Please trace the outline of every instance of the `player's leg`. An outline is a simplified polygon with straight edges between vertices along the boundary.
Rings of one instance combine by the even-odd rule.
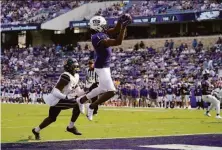
[[[93,83],[91,87],[89,88],[89,92],[90,92],[94,89],[98,87],[98,83]],[[98,106],[96,106],[93,113],[95,116],[98,112]],[[91,99],[92,103],[96,101],[98,98],[98,96],[95,97]]]
[[[55,122],[57,117],[61,111],[61,108],[60,107],[56,107],[54,106],[49,108],[49,113],[48,117],[43,120],[40,124],[40,125],[32,129],[33,134],[35,135],[35,139],[38,140],[40,140],[40,133],[39,135],[40,130],[44,129],[45,128],[51,124],[51,123]]]
[[[83,97],[79,100],[77,98],[77,102],[81,104],[85,103],[87,100],[91,100],[94,97],[100,95],[98,94],[102,94],[97,100],[89,105],[87,105],[88,110],[87,112],[87,116],[89,120],[92,120],[93,116],[93,112],[96,107],[101,104],[105,102],[114,96],[115,94],[116,89],[112,80],[111,75],[110,68],[104,68],[100,69],[95,69],[95,70],[97,74],[99,79],[99,83],[98,87],[94,89],[85,96]],[[81,107],[80,108],[81,110]]]
[[[216,110],[216,118],[221,119],[222,119],[220,116],[220,102],[215,96],[209,95],[208,94],[209,102],[211,102],[211,106],[213,103],[213,109],[215,106]]]
[[[111,77],[110,68],[103,68],[101,69],[95,69],[96,72],[98,76],[99,82],[99,83],[98,87],[94,89],[90,92],[84,96],[80,98],[77,99],[77,101],[80,107],[80,110],[83,114],[82,109],[82,103],[83,105],[86,101],[90,100],[95,97],[101,94],[102,94],[97,100],[90,105],[90,108],[93,109],[100,104],[101,104],[113,97],[115,94],[116,89],[115,88],[114,84]]]
[[[209,102],[211,101],[209,97],[209,95],[204,95],[202,96],[203,100],[204,101],[208,103],[210,103],[210,105],[208,107],[206,112],[205,113],[206,116],[210,117],[211,115],[209,112],[215,107],[214,103]]]
[[[74,104],[72,112],[72,116],[69,124],[67,127],[67,131],[72,133],[76,135],[82,135],[77,129],[75,126],[76,125],[74,125],[80,114],[80,112],[78,104],[76,104],[78,103]]]

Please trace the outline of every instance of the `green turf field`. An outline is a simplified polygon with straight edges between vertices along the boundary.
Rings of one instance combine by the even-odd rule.
[[[94,121],[89,122],[85,116],[81,115],[75,126],[84,134],[81,136],[76,136],[64,131],[68,125],[71,115],[71,110],[66,110],[61,113],[56,122],[44,130],[41,131],[41,136],[42,140],[50,140],[73,139],[100,138],[125,137],[145,136],[160,135],[192,134],[199,133],[222,133],[222,120],[215,120],[215,111],[211,112],[212,116],[211,118],[203,116],[204,110],[178,110],[180,109],[171,110],[148,108],[100,108],[98,116],[94,117]],[[27,141],[28,136],[32,135],[31,129],[39,124],[48,114],[48,106],[44,105],[1,104],[2,117],[1,132],[1,142],[20,142]]]

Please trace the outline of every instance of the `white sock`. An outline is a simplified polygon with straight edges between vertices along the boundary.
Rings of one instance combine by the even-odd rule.
[[[68,127],[69,128],[73,128],[74,126],[74,122],[70,121],[70,123]]]
[[[36,127],[35,130],[35,132],[38,132],[38,134],[41,129],[38,127]]]

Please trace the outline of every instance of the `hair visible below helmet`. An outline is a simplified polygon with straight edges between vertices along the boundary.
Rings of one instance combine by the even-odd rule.
[[[89,22],[90,29],[95,31],[98,32],[105,32],[103,31],[107,30],[108,26],[107,28],[107,22],[105,18],[101,16],[95,16],[91,18]]]
[[[67,73],[68,72],[73,75],[75,74],[75,72],[79,70],[79,65],[77,61],[70,58],[68,59],[64,62],[64,69]]]

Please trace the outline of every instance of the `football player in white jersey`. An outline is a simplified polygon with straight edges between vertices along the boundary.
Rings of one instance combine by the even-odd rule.
[[[78,86],[79,78],[79,74],[76,72],[78,68],[78,63],[73,61],[72,59],[68,59],[64,64],[64,68],[65,72],[61,74],[59,79],[55,86],[49,94],[45,95],[44,96],[43,98],[46,104],[50,106],[49,110],[49,114],[47,118],[44,119],[42,123],[38,126],[32,129],[32,133],[35,135],[35,139],[38,140],[40,139],[40,131],[52,123],[55,122],[57,117],[61,111],[62,110],[73,108],[70,124],[67,126],[66,130],[76,135],[81,135],[81,134],[74,125],[75,121],[77,120],[80,113],[80,111],[78,105],[75,100],[75,97],[80,96],[84,94],[84,91]]]
[[[215,96],[222,104],[222,86],[221,85],[217,85],[217,88],[212,91],[212,95]]]

